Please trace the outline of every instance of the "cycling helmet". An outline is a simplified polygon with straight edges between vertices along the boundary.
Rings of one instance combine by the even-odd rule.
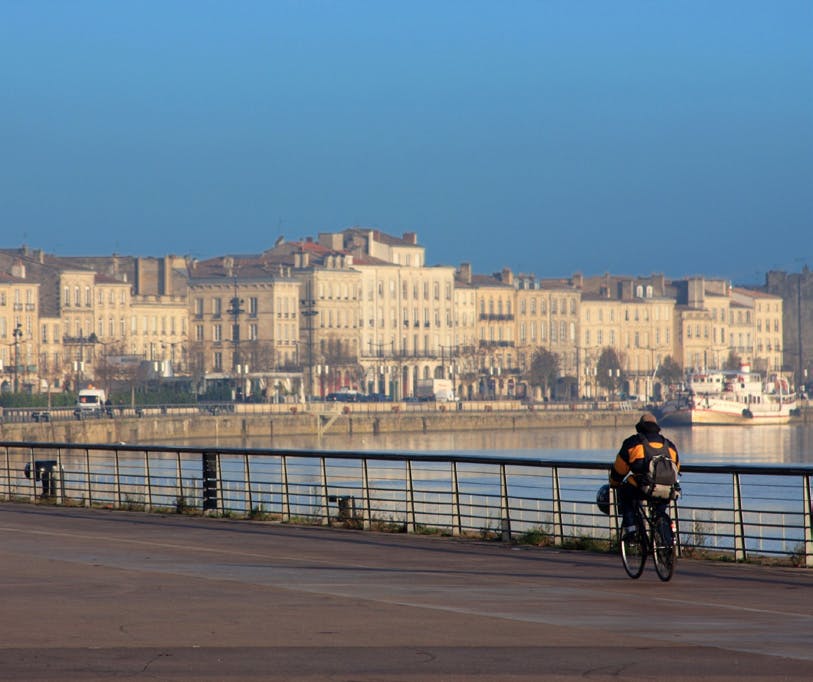
[[[602,513],[609,515],[610,511],[610,486],[606,484],[599,488],[596,495],[596,503]]]

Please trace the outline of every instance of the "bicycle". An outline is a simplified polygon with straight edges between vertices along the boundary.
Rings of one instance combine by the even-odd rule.
[[[669,581],[674,573],[677,552],[674,524],[668,513],[668,499],[655,499],[646,497],[646,510],[644,510],[644,499],[636,499],[634,512],[636,530],[633,534],[622,535],[620,543],[622,562],[627,573],[631,578],[636,579],[641,576],[648,556],[652,556],[657,575],[663,581]],[[680,485],[675,483],[674,492],[679,494]],[[621,483],[625,483],[630,474],[628,474]]]

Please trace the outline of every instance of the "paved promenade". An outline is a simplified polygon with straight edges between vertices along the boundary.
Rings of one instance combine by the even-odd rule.
[[[0,577],[3,597],[0,624],[0,680],[277,680],[401,681],[626,679],[780,680],[813,678],[813,571],[681,560],[672,583],[660,583],[650,565],[639,581],[628,580],[617,556],[533,548],[512,548],[493,543],[189,517],[1,504],[0,509]]]

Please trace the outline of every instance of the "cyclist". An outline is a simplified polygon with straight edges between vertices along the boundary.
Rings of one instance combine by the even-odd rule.
[[[636,434],[625,439],[617,454],[609,476],[610,486],[617,489],[619,506],[622,517],[623,537],[627,537],[636,531],[634,512],[636,500],[645,497],[639,487],[637,477],[646,475],[648,463],[647,451],[659,450],[666,446],[670,457],[679,468],[679,457],[677,448],[673,442],[660,434],[661,429],[654,415],[646,411],[635,425]],[[658,501],[666,508],[668,500]],[[631,470],[633,475],[624,480]]]

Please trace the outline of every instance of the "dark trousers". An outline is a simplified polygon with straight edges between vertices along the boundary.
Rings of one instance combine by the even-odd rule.
[[[635,517],[634,513],[636,501],[646,498],[637,487],[627,484],[623,484],[617,489],[619,510],[621,514],[623,527],[626,527],[635,525]],[[657,501],[651,499],[649,504],[654,504],[664,510],[668,505],[668,501],[657,499]]]

